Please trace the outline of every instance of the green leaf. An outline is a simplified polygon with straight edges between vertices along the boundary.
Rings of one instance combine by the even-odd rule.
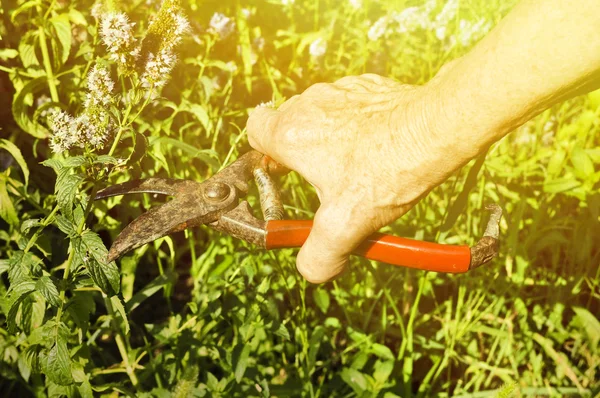
[[[38,31],[29,31],[22,37],[19,43],[18,50],[20,58],[24,68],[28,68],[34,66],[39,66],[40,64],[37,58],[36,51],[36,47],[39,41],[38,35],[39,37]]]
[[[28,297],[35,289],[35,283],[32,281],[23,281],[16,285],[11,285],[11,289],[12,291],[10,295],[9,310],[7,316],[7,321],[8,329],[10,333],[16,333],[16,328],[17,314],[20,306]],[[22,314],[21,318],[25,318],[25,314]]]
[[[61,215],[56,215],[55,218],[56,224],[61,231],[67,235],[71,237],[76,235],[76,228],[73,222]]]
[[[593,352],[597,352],[599,347],[600,339],[600,323],[596,317],[586,309],[581,307],[573,307],[573,309],[579,319],[581,325],[583,326],[587,336],[591,344],[591,349]]]
[[[89,325],[90,314],[95,312],[96,305],[93,296],[90,292],[74,292],[72,297],[68,301],[66,308],[69,313],[76,324],[85,331]]]
[[[576,147],[572,150],[570,158],[572,163],[574,167],[575,173],[579,179],[584,180],[588,180],[595,172],[593,163],[591,159],[584,150],[580,147]]]
[[[9,225],[16,226],[19,224],[19,219],[17,213],[11,200],[8,194],[6,186],[6,177],[4,174],[0,174],[0,218],[4,219]]]
[[[373,376],[376,381],[383,384],[387,381],[391,374],[393,370],[394,366],[394,360],[389,360],[383,361],[379,360],[375,362]]]
[[[387,346],[377,343],[375,343],[371,346],[369,351],[377,356],[382,359],[394,360],[394,356],[391,350]]]
[[[269,291],[270,283],[270,278],[271,277],[268,276],[264,277],[259,285],[256,289],[257,293],[262,294],[264,294],[268,292]]]
[[[70,20],[75,24],[80,25],[86,26],[88,25],[87,21],[81,12],[73,8],[71,8],[68,15]]]
[[[318,354],[322,340],[325,335],[325,329],[320,325],[315,327],[311,335],[309,343],[308,357],[307,359],[309,372],[312,372],[316,363],[317,354]]]
[[[63,162],[61,160],[57,159],[48,159],[40,163],[43,165],[51,168],[56,172],[64,168]]]
[[[117,310],[117,311],[120,315],[123,321],[124,325],[124,330],[125,334],[129,334],[130,328],[127,317],[125,309],[119,297],[115,295],[110,298],[113,308]]]
[[[85,230],[82,235],[82,240],[88,252],[92,258],[87,261],[87,268],[94,281],[107,295],[112,296],[120,291],[120,277],[118,268],[114,262],[106,263],[106,259],[108,252],[98,235],[90,230]]]
[[[15,121],[22,130],[37,138],[43,139],[47,138],[49,134],[47,129],[32,120],[29,114],[26,99],[28,95],[36,93],[45,89],[47,80],[45,76],[41,76],[30,81],[14,96],[12,104],[12,113]]]
[[[24,159],[19,149],[16,145],[9,141],[5,139],[0,139],[0,148],[7,150],[19,165],[23,173],[25,182],[25,186],[27,187],[29,179],[29,170],[27,164]]]
[[[21,223],[21,227],[20,229],[22,234],[26,234],[33,228],[38,227],[42,225],[40,219],[36,218],[34,219],[30,219],[26,220]]]
[[[362,394],[367,388],[367,380],[363,374],[355,369],[349,368],[344,368],[341,373],[341,376],[344,382],[352,388],[356,394]]]
[[[291,338],[289,332],[285,326],[284,324],[280,323],[274,333],[276,335],[285,339],[286,340],[290,340]]]
[[[561,179],[556,179],[548,182],[544,184],[543,188],[545,193],[558,193],[570,191],[580,186],[581,182],[578,181],[573,178],[559,178]]]
[[[233,352],[234,357],[233,361],[234,367],[234,373],[236,381],[240,383],[243,377],[247,367],[250,350],[250,345],[245,343],[237,345]]]
[[[329,295],[327,291],[321,288],[318,288],[313,291],[313,300],[314,298],[316,304],[319,308],[324,314],[327,313],[330,303],[330,299]]]
[[[110,164],[115,165],[119,164],[119,159],[116,158],[112,156],[106,155],[100,155],[92,162],[95,164]]]
[[[10,18],[11,16],[11,21],[12,23],[16,23],[16,19],[18,15],[27,11],[34,7],[36,7],[42,5],[42,4],[41,0],[30,0],[23,3],[11,13]]]
[[[218,159],[218,154],[214,150],[208,149],[199,149],[193,146],[183,142],[170,137],[161,137],[151,141],[149,145],[153,145],[157,143],[165,143],[173,146],[183,151],[189,155],[198,158],[208,165],[214,171],[218,170],[220,166]],[[155,152],[153,155],[157,155]]]
[[[35,290],[39,292],[50,304],[56,307],[60,306],[60,301],[58,289],[50,277],[46,276],[42,276],[35,284]]]
[[[56,190],[56,194],[57,202],[63,214],[71,219],[72,216],[73,206],[79,186],[83,180],[83,176],[76,174],[70,174],[67,168],[65,172],[57,178],[55,190]]]
[[[71,30],[71,25],[69,19],[69,14],[61,14],[57,16],[50,19],[49,21],[52,26],[61,45],[61,63],[63,64],[67,61],[70,52],[72,39]]]
[[[70,359],[68,348],[65,340],[59,336],[57,340],[45,359],[44,373],[55,383],[61,385],[69,385],[73,383],[73,380],[71,372]]]
[[[78,167],[89,163],[87,158],[81,155],[70,157],[61,162],[64,167]]]
[[[18,50],[7,48],[3,49],[0,49],[0,59],[4,61],[9,60],[7,59],[12,59],[16,58],[19,54]]]
[[[9,270],[8,275],[11,286],[16,285],[22,281],[27,280],[31,280],[30,276],[31,272],[31,268],[38,264],[41,260],[31,252],[24,253],[23,251],[16,251],[9,259]]]

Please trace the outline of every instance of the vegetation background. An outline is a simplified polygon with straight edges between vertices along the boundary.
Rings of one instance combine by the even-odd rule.
[[[473,244],[485,226],[484,203],[495,202],[504,207],[502,255],[488,266],[457,276],[418,272],[353,258],[350,270],[336,281],[318,286],[307,284],[295,271],[293,250],[266,252],[203,227],[157,240],[114,263],[104,263],[106,248],[125,225],[161,199],[141,195],[92,203],[88,200],[100,187],[134,178],[156,176],[204,180],[249,148],[243,128],[249,111],[262,102],[278,103],[317,82],[331,82],[344,76],[372,72],[417,85],[427,82],[444,63],[463,54],[510,10],[516,1],[488,0],[439,1],[316,0],[184,1],[148,1],[109,2],[101,8],[86,0],[2,0],[0,63],[0,396],[228,396],[379,397],[594,396],[600,392],[600,91],[555,106],[494,145],[487,154],[471,162],[385,231],[396,235],[452,244]],[[172,72],[166,63],[159,77],[172,76],[168,83],[149,79],[151,66],[114,55],[133,54],[126,41],[110,43],[101,33],[104,19],[123,11],[134,25],[121,36],[142,44],[142,58],[165,47],[179,58]],[[313,190],[294,172],[280,181],[288,218],[310,218],[319,204]],[[70,150],[54,155],[71,137],[51,120],[53,109],[105,120],[103,137],[80,133]],[[103,87],[105,97],[94,97],[96,64],[116,84]],[[171,17],[184,14],[189,22],[179,41]]]

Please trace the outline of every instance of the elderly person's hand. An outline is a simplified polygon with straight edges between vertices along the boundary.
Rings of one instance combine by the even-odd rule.
[[[436,103],[434,86],[408,86],[374,74],[344,78],[332,84],[316,84],[300,95],[290,99],[277,109],[257,108],[251,115],[247,127],[251,145],[289,168],[297,171],[314,186],[322,203],[315,216],[312,232],[298,255],[297,268],[307,280],[317,283],[329,280],[343,271],[350,252],[367,236],[393,221],[408,211],[419,198],[446,178],[448,174],[468,160],[468,156],[447,156],[454,151],[451,136]]]

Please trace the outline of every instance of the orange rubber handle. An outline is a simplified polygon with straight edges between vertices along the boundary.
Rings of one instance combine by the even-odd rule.
[[[373,260],[395,265],[429,271],[449,273],[463,273],[469,270],[471,259],[471,254],[469,246],[463,245],[446,245],[404,238],[379,233],[375,233],[371,235],[354,250],[353,254]],[[307,239],[313,224],[313,220],[273,220],[266,223],[266,249],[301,247]]]

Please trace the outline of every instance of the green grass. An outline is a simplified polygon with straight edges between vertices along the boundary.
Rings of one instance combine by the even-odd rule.
[[[346,75],[375,72],[415,85],[428,81],[444,63],[465,53],[479,37],[461,42],[460,19],[496,23],[515,2],[473,0],[460,2],[460,10],[447,25],[447,37],[441,41],[431,29],[401,34],[390,29],[376,41],[368,38],[369,27],[380,17],[423,2],[364,1],[357,10],[349,2],[329,0],[297,1],[288,7],[276,1],[182,2],[193,29],[177,49],[179,61],[160,97],[143,108],[141,100],[130,113],[123,104],[114,111],[123,128],[122,139],[110,154],[119,159],[96,158],[110,150],[76,150],[58,157],[49,150],[44,110],[56,104],[74,114],[82,109],[86,75],[96,57],[107,58],[87,1],[36,3],[2,0],[1,98],[0,149],[0,396],[102,395],[107,396],[189,396],[420,397],[593,396],[600,391],[600,246],[600,92],[592,93],[553,107],[493,146],[485,156],[468,164],[385,231],[396,235],[453,244],[472,244],[482,234],[487,216],[483,206],[492,201],[504,207],[501,255],[488,266],[457,276],[418,272],[354,258],[349,271],[335,281],[317,287],[306,282],[296,273],[294,250],[267,252],[203,227],[178,233],[141,248],[114,264],[84,263],[80,255],[107,247],[126,224],[160,200],[147,196],[112,198],[86,207],[87,196],[104,185],[141,177],[157,176],[203,180],[249,148],[243,129],[249,109],[273,98],[277,103],[320,81],[333,81]],[[294,172],[280,181],[288,218],[311,218],[319,204],[314,191]],[[158,7],[157,2],[116,2],[136,23],[135,32],[141,38]],[[223,39],[205,30],[216,10],[236,20],[236,29]],[[75,185],[70,195],[60,182],[55,193],[56,171],[40,163],[47,159]],[[319,36],[328,42],[324,57],[311,57],[310,45]],[[77,154],[102,163],[65,166]],[[122,78],[116,91],[132,91],[127,78]],[[258,209],[255,192],[248,199]]]

